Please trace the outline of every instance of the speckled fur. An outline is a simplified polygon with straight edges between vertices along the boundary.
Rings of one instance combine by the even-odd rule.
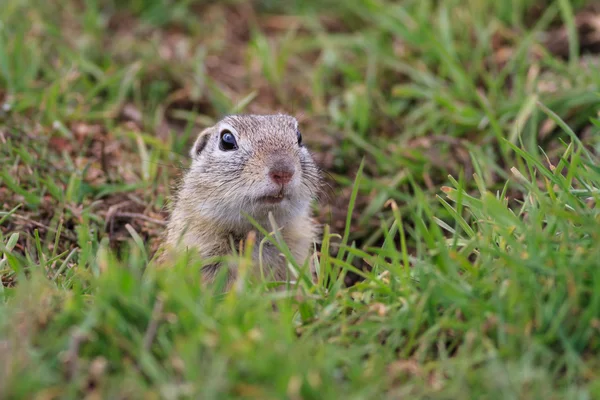
[[[273,230],[268,217],[270,211],[281,231],[283,239],[300,265],[306,260],[317,236],[317,229],[310,215],[311,201],[317,196],[321,180],[319,171],[307,149],[298,145],[297,136],[298,123],[296,119],[288,115],[279,114],[275,115],[234,115],[226,117],[214,126],[202,132],[191,150],[192,165],[184,176],[173,205],[166,236],[166,248],[171,249],[196,249],[202,257],[222,256],[231,253],[231,239],[238,241],[246,238],[248,233],[254,228],[241,212],[249,214],[268,231]],[[285,187],[285,198],[282,203],[269,205],[259,201],[259,197],[271,195],[281,189],[268,176],[269,167],[279,160],[294,166],[295,170],[293,178]],[[267,244],[262,249],[263,268],[272,272],[274,279],[283,280],[289,277],[285,259],[273,245]],[[219,147],[220,133],[227,128],[234,134],[239,148],[233,151],[222,151]],[[211,282],[217,270],[225,266],[214,266],[205,269],[204,280]],[[259,243],[263,238],[258,234],[253,256],[255,266],[259,265]],[[236,278],[236,267],[232,266],[229,275],[229,284]]]

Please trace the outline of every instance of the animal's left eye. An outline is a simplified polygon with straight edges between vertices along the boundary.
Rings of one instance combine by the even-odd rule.
[[[225,130],[221,132],[221,136],[219,146],[221,150],[226,151],[236,150],[238,147],[237,143],[233,134],[228,130]]]
[[[298,129],[297,134],[297,141],[299,146],[302,146],[302,136],[300,131]]]

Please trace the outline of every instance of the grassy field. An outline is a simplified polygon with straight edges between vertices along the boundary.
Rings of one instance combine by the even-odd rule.
[[[441,0],[259,1],[139,0],[1,0],[0,23],[0,399],[136,398],[359,399],[384,398],[591,399],[600,397],[600,6],[584,0]],[[182,260],[168,270],[147,267],[163,232],[169,195],[188,162],[187,149],[198,132],[227,113],[282,111],[299,117],[305,142],[325,172],[329,186],[315,206],[315,214],[326,228],[318,250],[319,282],[301,280],[287,291],[276,292],[266,283],[243,277],[229,293],[200,286],[200,266]]]

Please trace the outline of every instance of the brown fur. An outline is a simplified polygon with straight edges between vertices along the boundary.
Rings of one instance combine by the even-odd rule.
[[[310,204],[319,191],[321,179],[319,171],[307,149],[299,145],[297,136],[298,124],[295,118],[285,115],[236,115],[227,117],[201,133],[191,151],[192,161],[191,167],[184,177],[173,204],[164,247],[165,252],[161,259],[164,263],[169,252],[193,249],[203,257],[223,256],[232,253],[231,241],[237,242],[246,238],[250,231],[256,231],[242,213],[247,213],[269,232],[273,231],[268,214],[274,218],[284,241],[300,266],[307,260],[317,236],[317,228],[310,216]],[[290,279],[287,262],[274,245],[266,242],[262,247],[262,254],[259,254],[262,235],[257,235],[253,255],[254,266],[262,260],[263,271],[277,280]],[[268,171],[277,163],[284,163],[295,170],[292,181],[282,189],[269,178]],[[224,151],[219,148],[221,134],[225,129],[234,133],[238,146],[238,150]],[[281,203],[267,205],[260,200],[260,196],[270,196],[282,190],[286,199]],[[219,265],[205,268],[204,281],[211,283],[218,269],[227,267]],[[237,277],[237,266],[230,266],[229,285]]]

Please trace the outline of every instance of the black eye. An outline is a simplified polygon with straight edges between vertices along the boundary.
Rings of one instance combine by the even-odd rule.
[[[221,150],[226,151],[236,150],[238,147],[237,143],[233,134],[228,130],[225,130],[221,132],[221,137],[220,141],[219,146]]]
[[[298,129],[297,133],[297,137],[298,145],[301,146],[302,146],[302,136],[300,131]]]

